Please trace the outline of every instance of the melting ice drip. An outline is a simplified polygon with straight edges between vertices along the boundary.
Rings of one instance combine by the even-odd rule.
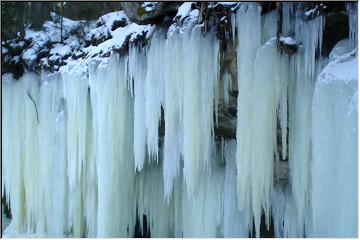
[[[357,183],[356,159],[357,127],[357,51],[346,54],[329,64],[316,79],[320,71],[319,55],[321,51],[323,20],[321,16],[309,21],[299,18],[301,11],[288,3],[283,5],[283,33],[295,37],[300,44],[298,52],[292,57],[277,50],[275,37],[276,29],[267,27],[276,23],[276,14],[269,14],[262,20],[260,5],[245,2],[231,17],[233,38],[237,31],[237,70],[238,74],[237,125],[236,139],[219,144],[214,141],[214,126],[217,122],[219,78],[219,44],[213,31],[203,34],[197,22],[198,10],[193,10],[180,26],[172,25],[167,33],[156,31],[147,47],[130,44],[128,56],[114,55],[105,62],[90,61],[85,69],[83,63],[70,63],[57,74],[37,76],[28,72],[17,81],[7,74],[2,79],[3,194],[10,200],[12,220],[5,232],[8,236],[17,236],[25,233],[40,236],[132,237],[138,215],[142,227],[142,214],[147,216],[151,237],[248,237],[255,223],[256,237],[260,236],[261,216],[265,214],[265,223],[268,228],[272,217],[276,236],[355,236],[357,231]],[[290,179],[286,185],[278,181],[279,161],[289,159]],[[225,105],[229,102],[228,89],[232,88],[231,77],[227,72],[224,77]],[[165,137],[158,137],[163,108],[165,127]],[[354,32],[356,21],[352,19],[350,33]],[[278,121],[281,129],[281,137],[277,138]],[[353,16],[352,8],[348,7],[349,17]],[[282,150],[277,151],[280,139]]]

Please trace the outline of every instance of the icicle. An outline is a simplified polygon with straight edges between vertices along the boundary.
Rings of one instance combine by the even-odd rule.
[[[281,136],[282,150],[281,154],[282,156],[282,160],[286,160],[287,156],[287,138],[288,130],[287,132],[288,126],[288,80],[292,76],[293,72],[293,62],[292,58],[285,55],[280,55],[278,60],[279,66],[278,84],[278,100],[279,104],[278,115],[280,120]]]
[[[226,72],[223,77],[223,81],[224,97],[224,102],[225,108],[228,108],[229,106],[229,93],[232,88],[232,81],[231,76],[229,72]]]
[[[310,161],[311,155],[311,107],[315,78],[319,69],[320,61],[317,60],[316,55],[321,52],[322,35],[324,24],[323,16],[319,16],[312,20],[304,22],[301,18],[302,10],[299,8],[296,13],[297,17],[295,20],[296,32],[296,39],[302,42],[303,46],[299,48],[294,60],[294,70],[293,74],[289,79],[289,161],[290,175],[294,205],[297,211],[293,216],[297,216],[296,224],[299,224],[295,228],[297,232],[296,236],[300,237],[304,235],[304,231],[306,215],[306,210],[309,206]]]
[[[8,147],[2,151],[4,151],[2,156],[3,158],[4,167],[3,171],[7,171],[4,177],[4,183],[6,190],[6,195],[7,201],[11,203],[11,207],[12,219],[5,232],[24,232],[25,211],[24,200],[24,185],[22,172],[23,166],[23,151],[24,146],[22,142],[24,129],[24,100],[25,94],[22,87],[23,83],[22,79],[15,81],[11,74],[3,76],[2,83],[3,92],[4,90],[8,93],[3,95],[4,98],[2,103],[4,108],[3,111],[8,110],[7,112],[3,112],[3,133],[2,144],[7,144],[2,147]]]
[[[126,59],[113,56],[106,67],[100,65],[95,72],[91,71],[90,82],[91,98],[93,109],[95,135],[94,136],[94,145],[98,147],[95,150],[98,180],[97,236],[100,237],[127,237],[131,235],[130,229],[133,229],[135,225],[135,203],[134,182],[133,137],[133,115],[132,110],[133,104],[130,96],[126,88],[126,77],[125,73]]]
[[[285,36],[294,36],[294,32],[292,32],[294,29],[294,18],[293,20],[294,12],[294,3],[290,2],[282,2],[282,35]]]
[[[150,162],[153,158],[157,163],[158,159],[158,131],[159,123],[161,116],[161,105],[163,104],[164,86],[164,72],[163,70],[165,62],[163,51],[163,43],[165,39],[160,32],[156,32],[153,36],[151,41],[149,50],[147,54],[147,67],[145,83],[145,120],[147,131],[147,145],[149,158]]]
[[[7,203],[9,206],[9,197],[11,186],[10,188],[11,181],[11,177],[9,173],[11,172],[11,160],[10,158],[12,154],[11,149],[12,149],[10,143],[12,140],[12,126],[14,123],[11,118],[11,111],[13,102],[12,101],[15,82],[12,74],[6,74],[2,76],[2,137],[2,169],[3,167],[2,174],[2,195],[7,199]]]
[[[236,37],[236,14],[231,14],[231,29],[232,39],[233,43],[235,43]]]
[[[327,65],[319,76],[316,84],[312,108],[312,124],[313,160],[311,166],[312,172],[312,185],[311,198],[313,212],[312,217],[314,237],[356,237],[358,231],[357,200],[357,181],[358,177],[357,168],[357,161],[358,155],[357,151],[358,137],[357,123],[358,75],[358,65],[357,49],[352,52],[344,55]]]
[[[95,147],[94,142],[95,136],[94,138],[93,123],[93,113],[91,108],[90,99],[90,94],[88,94],[88,103],[87,128],[87,154],[86,158],[87,160],[84,167],[85,171],[84,179],[86,179],[84,186],[84,214],[86,222],[86,232],[85,236],[90,237],[97,237],[97,208],[98,204],[97,199],[98,199],[97,192],[98,194],[97,178],[96,159],[94,153],[94,149]],[[58,119],[59,123],[62,119]]]
[[[143,167],[146,155],[146,142],[147,134],[146,129],[145,106],[145,90],[146,64],[146,57],[143,52],[144,50],[135,46],[131,46],[129,52],[129,77],[134,83],[134,142],[134,148],[135,166],[139,172]]]
[[[358,26],[357,22],[358,16],[357,18],[358,11],[357,13],[358,6],[357,2],[349,3],[346,3],[346,8],[349,20],[349,36],[352,50],[353,49],[357,46],[357,36]]]
[[[183,132],[184,175],[190,196],[194,188],[195,184],[199,181],[199,172],[204,168],[208,166],[214,143],[212,134],[214,126],[213,121],[213,113],[217,111],[217,105],[215,89],[217,88],[218,74],[218,53],[219,47],[218,42],[214,40],[213,35],[202,36],[200,27],[196,26],[192,31],[189,39],[184,39],[184,50],[191,52],[187,57],[185,64],[183,106]]]
[[[161,173],[162,169],[161,164],[151,163],[145,165],[143,170],[137,177],[138,183],[137,187],[139,191],[137,197],[138,213],[138,217],[142,217],[143,213],[147,216],[148,224],[150,231],[152,237],[167,237],[172,236],[173,222],[173,211],[172,198],[168,204],[164,198],[164,180]]]
[[[269,40],[271,38],[275,37],[277,32],[277,18],[276,11],[274,10],[271,11],[265,14],[261,17],[261,42],[262,44]]]
[[[251,144],[252,140],[252,131],[253,127],[252,111],[253,107],[251,103],[253,102],[253,66],[257,48],[260,47],[261,41],[260,30],[261,32],[260,9],[257,5],[247,4],[243,4],[237,12],[236,18],[237,22],[236,26],[238,34],[237,60],[238,80],[239,92],[237,102],[237,132],[236,136],[237,142],[236,158],[237,178],[237,198],[239,211],[246,211],[246,223],[249,229],[251,228],[253,212],[250,208],[251,204],[252,172],[252,168],[251,164],[252,160],[252,148]]]
[[[54,126],[54,133],[53,137],[54,145],[52,155],[52,161],[51,171],[52,175],[51,188],[51,211],[48,229],[48,235],[51,236],[64,237],[67,232],[69,232],[68,207],[68,197],[69,199],[68,185],[69,179],[67,169],[67,130],[66,125],[67,121],[66,110],[66,102],[64,97],[62,80],[59,76],[59,74],[54,74],[53,76],[49,76],[47,80],[52,82],[52,86],[57,88],[53,96],[54,100],[53,104],[53,115],[55,122],[53,122]]]
[[[236,183],[236,168],[235,163],[236,145],[236,141],[232,140],[233,141],[226,142],[224,148],[224,156],[226,163],[225,175],[224,186],[224,200],[224,217],[223,221],[224,227],[224,237],[248,237],[249,229],[246,224],[245,217],[245,212],[240,212],[237,208]]]
[[[73,224],[73,236],[82,237],[85,231],[84,226],[85,225],[83,215],[83,192],[82,179],[84,174],[83,172],[83,168],[87,161],[86,142],[86,131],[88,116],[87,118],[88,104],[88,80],[85,72],[75,68],[71,68],[68,64],[66,69],[62,70],[62,77],[64,85],[64,94],[66,102],[67,112],[67,153],[69,185],[69,221],[72,226]]]
[[[297,212],[297,207],[294,201],[294,194],[292,193],[291,186],[289,185],[288,184],[285,190],[285,202],[284,223],[284,233],[283,237],[290,238],[300,237],[304,237],[302,224],[300,221],[300,225],[298,221],[299,217],[297,216],[298,210]]]
[[[183,233],[183,237],[217,237],[221,236],[223,216],[223,209],[222,204],[223,200],[224,172],[220,164],[220,154],[213,157],[213,161],[211,163],[211,174],[208,169],[203,169],[200,172],[199,184],[196,192],[191,195],[188,194],[187,187],[184,183],[183,185],[182,194],[182,211],[181,215],[182,217],[181,224]]]
[[[252,118],[253,124],[251,144],[252,148],[252,159],[251,163],[252,175],[252,200],[255,228],[257,231],[257,236],[259,236],[259,229],[262,210],[264,210],[266,218],[266,225],[269,225],[270,204],[272,192],[273,180],[273,170],[274,152],[277,151],[276,144],[276,129],[277,91],[277,80],[276,75],[278,74],[272,64],[277,60],[277,51],[273,40],[272,45],[266,44],[257,51],[255,62],[255,72],[253,82],[253,91],[252,96],[253,101]]]
[[[165,53],[165,57],[167,60],[168,64],[165,69],[165,91],[164,110],[165,126],[164,149],[163,171],[164,183],[164,190],[165,198],[168,199],[172,191],[174,178],[179,175],[180,169],[181,145],[182,129],[181,122],[181,113],[182,109],[180,104],[183,100],[182,95],[182,90],[183,73],[184,57],[182,37],[177,30],[172,31],[169,29],[168,38],[166,42]]]
[[[272,216],[274,220],[274,233],[276,238],[280,238],[284,237],[284,224],[285,204],[285,196],[283,190],[283,186],[279,184],[278,183],[274,189],[274,190],[272,198]]]

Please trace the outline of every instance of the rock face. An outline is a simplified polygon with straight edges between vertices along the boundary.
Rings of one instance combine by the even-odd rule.
[[[178,7],[182,4],[181,3],[175,2],[152,2],[148,3],[134,2],[122,2],[121,5],[126,14],[130,20],[134,22],[139,24],[158,23],[162,21],[166,17],[172,18],[176,15]]]

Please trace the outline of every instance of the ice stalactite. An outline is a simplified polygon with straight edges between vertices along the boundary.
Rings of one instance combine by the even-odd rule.
[[[12,124],[14,123],[11,119],[11,114],[3,114],[2,119],[2,132],[1,130],[2,138],[2,149],[3,147],[2,156],[2,169],[3,167],[2,176],[2,195],[9,199],[10,189],[11,189],[10,184],[11,184],[10,177],[9,173],[11,172],[11,161],[9,160],[11,155],[11,147],[10,143],[11,139]],[[1,101],[2,105],[2,113],[10,113],[10,109],[12,109],[12,104],[13,86],[15,82],[12,74],[6,74],[2,76],[2,97]]]
[[[166,58],[168,61],[168,67],[164,69],[165,71],[165,80],[164,113],[165,127],[163,168],[164,186],[164,197],[168,199],[172,191],[174,180],[180,173],[180,162],[182,150],[182,112],[183,90],[183,78],[184,74],[181,70],[185,64],[184,61],[183,43],[182,36],[176,28],[170,28],[168,34],[168,38],[165,44],[165,50]]]
[[[71,69],[69,65],[63,70],[62,75],[64,86],[64,95],[67,106],[67,156],[68,166],[67,164],[69,183],[69,220],[71,225],[73,225],[73,235],[79,237],[83,236],[85,231],[84,226],[85,225],[83,215],[83,188],[84,166],[87,160],[87,137],[88,105],[88,89],[89,85],[86,71],[82,72]]]
[[[354,3],[347,3],[346,8],[349,20],[349,36],[352,49],[353,47],[354,49],[357,45],[358,40],[357,39],[358,25],[357,21],[358,17],[358,3],[356,2],[352,2]]]
[[[312,125],[313,159],[311,166],[312,172],[312,192],[311,197],[312,203],[313,237],[356,237],[357,233],[357,208],[357,179],[358,175],[357,170],[357,160],[358,154],[357,150],[358,138],[357,140],[358,131],[357,126],[358,72],[357,68],[358,60],[357,49],[352,52],[344,55],[340,57],[326,66],[319,76],[315,88],[312,112]],[[329,179],[335,179],[335,181],[329,181]]]
[[[209,169],[204,168],[199,173],[199,185],[196,192],[190,193],[185,182],[183,182],[182,187],[181,224],[183,237],[221,237],[223,216],[223,189],[224,173],[223,168],[220,163],[220,154],[218,154],[211,159]],[[216,152],[220,153],[220,151]]]
[[[255,227],[257,231],[257,236],[259,236],[259,230],[261,215],[263,210],[265,214],[266,225],[269,226],[270,210],[271,199],[273,184],[273,177],[274,155],[277,150],[276,137],[278,96],[277,98],[278,74],[278,69],[272,64],[278,60],[277,51],[275,45],[275,41],[271,41],[258,49],[254,66],[256,70],[254,75],[253,84],[253,91],[252,95],[253,99],[252,119],[254,127],[252,131],[251,143],[252,147],[252,160],[251,165],[252,173],[252,204],[254,217]],[[257,149],[263,149],[259,152]]]
[[[294,32],[294,18],[293,18],[295,13],[294,10],[294,3],[288,2],[282,2],[282,35],[285,36],[293,36]]]
[[[244,5],[241,5],[236,15],[236,26],[238,39],[237,56],[237,64],[239,92],[237,102],[237,128],[236,137],[237,141],[236,158],[237,180],[237,193],[238,209],[241,211],[245,211],[245,218],[248,229],[252,228],[253,215],[251,198],[252,182],[252,127],[252,111],[253,107],[252,104],[253,100],[252,96],[253,90],[253,64],[255,60],[256,50],[260,47],[261,41],[260,30],[261,26],[260,15],[260,9],[259,5],[248,4]]]
[[[173,224],[173,216],[174,208],[172,199],[167,201],[163,198],[164,194],[164,180],[162,174],[162,164],[150,163],[152,164],[145,164],[144,169],[136,176],[138,193],[137,194],[137,203],[138,215],[140,219],[144,215],[147,215],[148,227],[152,237],[167,237],[172,236]],[[142,218],[141,220],[141,228],[143,225]]]
[[[236,142],[233,140],[225,143],[224,150],[224,158],[226,163],[224,183],[224,200],[224,216],[223,225],[224,237],[248,237],[249,230],[245,220],[245,211],[239,211],[237,207],[236,182],[236,167],[235,163],[236,159]]]
[[[4,114],[3,123],[2,141],[4,145],[4,149],[2,154],[4,171],[6,173],[3,177],[3,186],[7,190],[2,194],[6,194],[7,202],[11,202],[12,220],[5,232],[23,232],[24,230],[25,213],[24,202],[24,188],[23,177],[21,172],[23,165],[22,153],[24,147],[21,142],[23,138],[24,111],[23,107],[24,97],[22,86],[23,83],[21,79],[16,82],[9,73],[8,75],[3,76],[2,85],[3,91],[8,93],[3,95],[2,107],[4,107],[3,111],[8,110],[7,114]],[[12,109],[16,109],[18,111],[12,111]]]
[[[37,232],[41,233],[45,232],[45,212],[48,208],[47,201],[44,200],[49,196],[45,194],[47,185],[43,181],[49,178],[40,179],[33,173],[37,173],[41,176],[48,173],[45,165],[43,169],[40,168],[40,164],[38,156],[38,151],[39,151],[37,138],[38,136],[38,112],[37,108],[39,95],[39,82],[40,80],[38,76],[34,74],[25,74],[20,81],[23,83],[24,107],[24,130],[22,138],[23,143],[25,146],[23,153],[23,169],[22,167],[24,183],[26,183],[25,192],[26,224],[27,232]],[[37,187],[44,191],[39,193],[36,191]]]
[[[148,155],[150,156],[149,161],[158,161],[158,143],[159,139],[158,130],[159,125],[161,116],[161,107],[163,103],[164,99],[164,72],[161,63],[165,62],[163,51],[164,50],[163,45],[165,38],[164,33],[160,32],[155,32],[150,43],[150,45],[147,56],[147,66],[145,82],[145,120],[147,132],[147,143]]]
[[[54,127],[56,124],[55,118],[57,113],[59,101],[61,97],[61,91],[57,91],[60,84],[60,79],[59,74],[50,75],[42,74],[41,77],[41,81],[39,101],[39,130],[38,134],[39,148],[39,154],[38,158],[41,163],[37,168],[39,172],[39,176],[37,177],[41,183],[37,188],[36,192],[40,195],[40,202],[41,208],[46,210],[43,216],[39,216],[38,220],[39,223],[44,222],[43,230],[42,234],[45,234],[49,230],[55,234],[61,236],[60,232],[63,233],[65,229],[59,229],[69,222],[68,221],[66,211],[68,205],[65,205],[64,200],[64,193],[62,188],[67,182],[67,173],[61,171],[61,169],[66,169],[67,164],[65,162],[66,157],[62,156],[57,156],[57,150],[52,143],[57,136]],[[54,223],[50,223],[50,220],[54,220],[55,218],[58,223],[56,227]],[[45,222],[42,218],[46,219],[48,221],[46,227]],[[62,145],[61,148],[66,149],[66,145]],[[55,197],[58,197],[55,202],[53,201]],[[51,211],[57,207],[57,211]],[[61,129],[60,131],[65,131],[65,129]],[[55,174],[56,178],[52,178]],[[54,188],[51,186],[57,186]]]
[[[237,28],[239,36],[238,45],[238,79],[239,93],[238,98],[237,153],[237,184],[239,209],[248,211],[246,220],[250,229],[253,215],[257,237],[260,233],[260,221],[263,210],[266,217],[266,223],[269,227],[270,210],[273,182],[273,167],[274,155],[277,151],[276,134],[276,124],[278,104],[280,105],[281,115],[286,116],[286,109],[283,102],[286,101],[286,85],[282,86],[283,82],[280,79],[280,60],[275,45],[275,38],[270,40],[260,47],[260,7],[253,4],[247,4],[240,7],[237,14]],[[259,29],[254,31],[254,27]]]
[[[51,203],[47,233],[51,236],[64,237],[69,231],[70,227],[68,223],[68,216],[67,211],[68,207],[68,183],[69,181],[67,169],[67,124],[66,126],[67,120],[66,103],[63,90],[63,81],[60,74],[54,74],[46,77],[44,73],[41,78],[41,83],[39,103],[40,107],[40,118],[39,145],[43,152],[39,157],[43,163],[50,162],[50,166],[49,173],[52,179],[49,192],[51,193]],[[46,152],[45,149],[50,149],[50,152]],[[53,145],[49,144],[53,141]],[[52,161],[47,160],[52,158]]]
[[[261,43],[263,44],[268,40],[271,38],[276,36],[277,30],[276,28],[277,24],[277,18],[276,11],[274,10],[264,14],[261,18]]]
[[[260,5],[256,3],[241,3],[236,13],[231,15],[232,40],[228,36],[223,40],[237,43],[237,69],[220,69],[220,48],[215,29],[210,24],[206,32],[203,24],[198,24],[199,9],[191,10],[192,5],[187,3],[186,17],[170,26],[167,32],[163,26],[146,36],[147,46],[130,38],[128,54],[89,58],[67,62],[58,73],[37,75],[26,73],[17,81],[9,73],[2,76],[2,123],[3,193],[10,206],[13,219],[5,234],[10,237],[25,233],[33,236],[66,237],[132,237],[138,220],[141,231],[145,232],[143,216],[147,219],[147,229],[152,237],[248,237],[254,228],[258,238],[263,215],[268,229],[272,218],[276,237],[330,236],[355,236],[357,232],[357,58],[357,51],[346,47],[348,39],[338,43],[330,55],[330,63],[320,75],[315,86],[315,79],[320,71],[323,16],[318,16],[310,20],[303,20],[303,4],[283,3],[283,34],[296,38],[297,51],[290,55],[276,45],[275,11],[262,16]],[[236,140],[215,141],[215,127],[218,123],[219,88],[223,87],[225,108],[230,113],[231,100],[229,93],[238,87]],[[280,178],[283,162],[289,159],[289,183]],[[351,41],[355,39],[356,20],[349,4]],[[237,70],[237,84],[232,87],[233,70]],[[223,78],[223,86],[219,86],[220,71]]]
[[[208,167],[211,156],[214,143],[213,132],[214,125],[213,114],[217,109],[213,106],[217,103],[215,90],[218,84],[218,56],[219,46],[216,39],[215,41],[210,35],[202,36],[201,29],[199,26],[192,28],[190,36],[185,39],[184,47],[193,54],[189,55],[184,68],[185,70],[183,84],[183,113],[182,117],[183,127],[183,147],[184,169],[184,178],[190,194],[194,191],[195,186],[199,181],[199,172]]]
[[[223,83],[224,99],[224,104],[225,108],[229,107],[229,94],[232,89],[232,83],[231,74],[229,72],[225,72],[223,76]]]
[[[132,234],[130,230],[134,225],[136,208],[133,203],[135,202],[134,183],[133,134],[133,103],[130,95],[127,91],[125,69],[127,60],[121,57],[113,56],[109,61],[108,66],[99,65],[96,71],[92,70],[90,77],[90,88],[92,96],[91,100],[93,108],[94,128],[97,129],[94,140],[96,160],[98,183],[97,230],[97,236],[102,237],[121,236],[126,237]]]
[[[135,166],[138,171],[141,171],[143,167],[146,155],[146,150],[147,134],[145,112],[145,90],[146,64],[146,60],[145,49],[132,45],[129,50],[129,61],[128,65],[129,71],[129,81],[134,83],[129,85],[134,87],[134,150]]]
[[[277,184],[275,188],[274,189],[272,199],[272,215],[274,222],[274,234],[276,238],[279,238],[284,237],[284,226],[285,206],[285,196],[283,188],[284,188],[282,184]]]
[[[306,210],[309,206],[310,172],[311,146],[311,112],[312,100],[315,78],[319,71],[320,66],[319,55],[321,51],[321,47],[324,23],[323,16],[319,16],[314,19],[309,21],[304,21],[298,17],[295,21],[295,38],[302,43],[302,48],[299,48],[294,60],[293,72],[289,79],[289,162],[291,185],[291,191],[294,203],[297,210],[297,222],[298,236],[303,236],[306,230],[305,226]],[[301,9],[298,9],[296,15],[301,15]]]

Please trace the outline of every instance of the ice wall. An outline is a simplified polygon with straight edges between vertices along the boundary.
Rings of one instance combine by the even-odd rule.
[[[238,90],[236,139],[215,141],[215,131],[218,121],[220,58],[220,44],[214,28],[204,29],[204,24],[198,24],[199,10],[189,11],[183,21],[171,25],[168,29],[158,28],[153,32],[146,45],[139,42],[130,42],[128,54],[70,62],[54,74],[43,73],[39,76],[28,72],[17,81],[9,74],[2,75],[2,144],[3,152],[2,193],[9,201],[13,219],[5,232],[6,236],[63,237],[133,237],[137,218],[142,232],[149,231],[152,237],[249,237],[255,228],[255,237],[261,236],[260,227],[263,223],[269,230],[273,224],[275,237],[355,237],[357,229],[357,49],[347,54],[353,47],[344,47],[345,41],[338,43],[331,54],[331,62],[321,73],[321,47],[324,21],[322,16],[304,21],[302,4],[283,3],[283,34],[296,39],[297,51],[292,56],[278,48],[275,28],[276,16],[274,11],[262,16],[259,3],[241,3],[231,18],[231,30],[235,39],[227,39],[237,44],[237,84]],[[233,89],[230,72],[225,72],[223,79],[224,105],[229,106],[229,89]],[[289,181],[284,183],[280,178],[280,165],[289,161]],[[355,20],[351,19],[350,41],[354,41]],[[143,214],[147,217],[148,228],[144,227]],[[349,4],[349,18],[354,16]]]

